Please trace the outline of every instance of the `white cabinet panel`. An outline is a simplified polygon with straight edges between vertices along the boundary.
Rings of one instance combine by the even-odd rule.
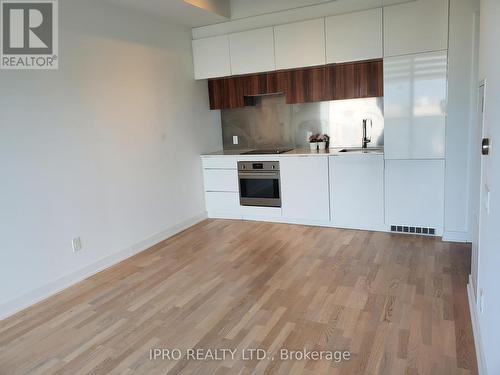
[[[384,83],[385,151],[386,159],[435,159],[444,158],[447,90],[447,53],[442,51],[388,58],[384,59]]]
[[[202,164],[205,169],[209,168],[214,169],[232,169],[237,170],[237,157],[227,156],[213,156],[209,157],[202,157]]]
[[[448,29],[448,0],[420,0],[412,2],[384,7],[384,56],[392,56],[447,49]]]
[[[206,192],[205,194],[207,213],[208,211],[208,217],[212,218],[216,218],[241,219],[241,209],[239,201],[239,193],[233,192]]]
[[[275,45],[276,69],[285,69],[321,65],[325,65],[325,31],[324,18],[294,23],[277,26],[274,28],[275,36]]]
[[[363,229],[381,229],[384,224],[384,155],[369,154],[367,155],[350,155],[330,157],[330,186],[331,192],[330,196],[332,221],[335,226],[341,226]]]
[[[275,70],[274,43],[274,32],[272,27],[230,34],[229,38],[230,46],[231,68],[233,76],[234,75],[270,71]]]
[[[271,207],[242,206],[241,207],[241,214],[243,219],[246,220],[269,221],[273,222],[274,221],[279,221],[282,216],[282,212],[281,208]]]
[[[439,233],[443,226],[444,204],[444,171],[445,165],[444,160],[386,160],[386,224],[391,225],[405,225],[437,228]]]
[[[204,177],[205,191],[210,192],[238,192],[238,174],[237,170],[223,169],[204,169]]]
[[[229,44],[229,35],[222,35],[224,36],[219,36],[194,40],[192,41],[193,55],[193,59],[195,79],[202,79],[219,77],[231,75]]]
[[[330,216],[329,209],[328,157],[309,157],[285,157],[280,160],[281,186],[282,198],[282,211],[284,219],[324,222],[329,221]]]
[[[326,57],[327,63],[338,63],[371,59],[383,57],[382,28],[382,8],[369,10],[329,17],[326,18]]]

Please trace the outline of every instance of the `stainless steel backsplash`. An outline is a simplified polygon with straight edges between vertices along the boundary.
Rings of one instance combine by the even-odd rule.
[[[373,128],[367,132],[373,140],[368,147],[383,146],[384,136],[383,98],[372,98],[330,101],[291,105],[286,104],[284,95],[272,95],[256,98],[256,106],[221,111],[222,122],[223,144],[224,149],[244,149],[290,147],[296,148],[303,147],[308,147],[308,133],[327,133],[331,138],[331,147],[360,147],[362,138],[362,120],[366,118],[373,120]],[[239,136],[239,145],[233,145],[233,136]]]

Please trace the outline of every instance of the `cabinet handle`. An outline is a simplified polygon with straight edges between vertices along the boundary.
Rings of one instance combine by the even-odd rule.
[[[482,145],[481,149],[482,151],[482,155],[489,155],[490,149],[490,139],[488,138],[483,138],[482,141]]]

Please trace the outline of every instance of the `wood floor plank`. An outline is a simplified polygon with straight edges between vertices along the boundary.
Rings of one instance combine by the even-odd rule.
[[[444,243],[435,238],[269,223],[221,220],[207,220],[36,305],[0,322],[0,374],[315,374],[477,374],[476,360],[468,308],[466,285],[470,268],[470,246]],[[349,351],[352,357],[348,361],[282,359],[279,354],[281,350]],[[235,356],[209,361],[197,361],[187,357],[186,349],[235,349]],[[181,349],[181,359],[150,359],[151,349]],[[245,358],[245,349],[262,349],[270,356],[264,360]]]

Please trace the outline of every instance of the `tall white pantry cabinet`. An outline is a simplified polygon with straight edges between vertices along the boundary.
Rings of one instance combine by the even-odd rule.
[[[419,0],[419,1],[384,7],[384,81],[385,155],[385,187],[386,224],[435,228],[437,234],[442,234],[444,222],[445,128],[446,130],[448,44],[448,0]]]

